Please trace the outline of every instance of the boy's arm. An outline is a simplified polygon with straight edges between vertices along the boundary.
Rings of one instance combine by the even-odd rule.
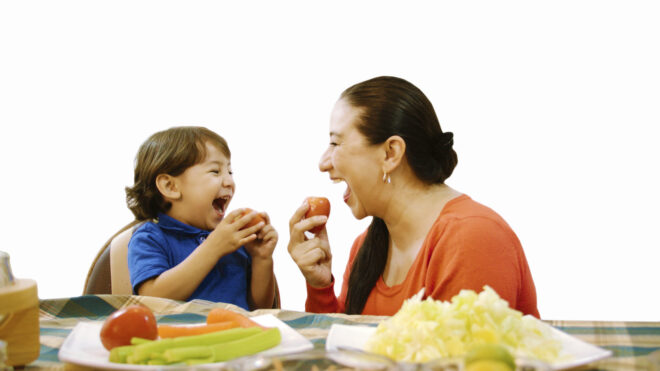
[[[207,239],[194,250],[187,258],[177,265],[161,274],[142,283],[138,289],[138,294],[140,295],[160,297],[185,301],[197,288],[222,256],[232,252],[219,249],[213,249]]]
[[[272,257],[269,259],[252,258],[252,269],[250,293],[249,297],[251,305],[254,309],[265,308],[272,308],[275,298],[275,279],[273,271],[273,262]]]
[[[268,223],[258,232],[256,240],[246,245],[246,249],[252,258],[252,269],[249,294],[248,299],[252,308],[256,309],[261,308],[272,308],[276,294],[272,255],[278,239],[278,235],[276,231],[270,223],[267,214],[264,214]]]
[[[165,271],[156,277],[144,281],[137,290],[140,295],[154,296],[180,300],[185,300],[194,292],[218,261],[222,257],[237,250],[240,246],[251,243],[257,238],[257,233],[262,227],[263,223],[250,227],[242,228],[252,219],[241,215],[243,209],[239,209],[230,213],[189,256],[176,266]]]

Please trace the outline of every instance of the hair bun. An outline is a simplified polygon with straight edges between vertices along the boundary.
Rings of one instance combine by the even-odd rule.
[[[444,149],[448,149],[453,147],[454,142],[453,137],[453,133],[451,132],[445,132],[440,135],[440,140],[438,144]]]

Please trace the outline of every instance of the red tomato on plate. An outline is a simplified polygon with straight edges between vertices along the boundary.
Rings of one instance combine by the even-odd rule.
[[[104,323],[100,333],[100,337],[104,347],[109,350],[119,346],[130,345],[131,338],[136,337],[155,340],[158,336],[157,322],[154,315],[150,309],[144,306],[138,305],[132,305],[116,311],[109,316]]]
[[[304,217],[307,218],[318,215],[324,215],[329,218],[330,210],[330,204],[328,199],[324,197],[307,197],[306,200],[309,205],[309,208]],[[325,224],[323,224],[310,229],[310,232],[314,234],[318,234],[323,228]]]
[[[253,217],[251,221],[242,228],[243,229],[251,227],[259,223],[260,222],[264,222],[265,225],[266,221],[264,217],[259,214],[257,214],[257,215]],[[241,213],[241,217],[246,215],[253,211],[253,210],[249,208],[245,208],[245,210]]]

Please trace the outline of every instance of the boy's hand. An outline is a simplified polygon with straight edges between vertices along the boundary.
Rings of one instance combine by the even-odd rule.
[[[250,242],[245,245],[246,249],[253,259],[272,259],[273,252],[278,240],[278,234],[270,222],[269,216],[265,213],[259,213],[266,220],[266,224],[257,232],[256,239]]]
[[[213,247],[214,251],[218,254],[218,259],[230,253],[235,251],[243,245],[247,245],[258,238],[257,232],[261,233],[261,231],[264,227],[264,223],[261,222],[251,227],[244,228],[252,219],[257,214],[254,211],[242,216],[244,209],[238,209],[227,214],[224,218],[209,235],[203,244],[207,244]]]

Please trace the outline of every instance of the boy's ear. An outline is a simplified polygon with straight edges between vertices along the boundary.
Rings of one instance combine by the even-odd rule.
[[[383,144],[385,152],[385,156],[383,166],[383,172],[389,174],[397,168],[401,162],[405,154],[406,144],[404,140],[399,135],[394,135],[387,139]]]
[[[165,200],[166,201],[172,201],[177,200],[181,197],[181,193],[178,189],[177,183],[175,178],[168,174],[159,174],[156,178],[156,186],[159,191]]]

